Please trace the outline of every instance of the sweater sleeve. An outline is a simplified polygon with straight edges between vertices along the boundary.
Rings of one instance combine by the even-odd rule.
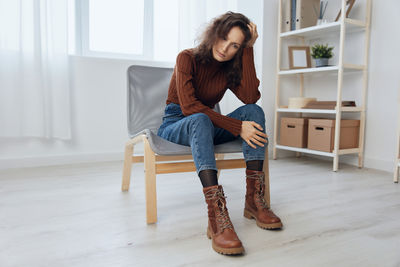
[[[203,113],[207,115],[211,120],[216,127],[222,128],[230,132],[235,136],[240,135],[242,122],[239,120],[222,115],[205,105],[196,97],[195,90],[193,83],[194,63],[191,55],[184,51],[178,55],[175,69],[177,93],[179,101],[183,114],[186,116],[197,113]]]
[[[254,63],[253,48],[251,47],[249,48],[244,48],[242,58],[242,78],[241,82],[238,86],[234,88],[229,88],[244,104],[253,104],[257,102],[260,97],[260,93],[258,87],[260,83],[256,75]]]

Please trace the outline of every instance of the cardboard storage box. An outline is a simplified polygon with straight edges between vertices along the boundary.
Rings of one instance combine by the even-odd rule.
[[[308,149],[316,150],[328,152],[332,152],[334,147],[335,124],[335,120],[331,119],[310,119],[308,126]],[[340,140],[339,149],[358,148],[359,142],[359,134],[360,120],[341,120]]]
[[[281,145],[295,147],[303,148],[307,147],[307,140],[308,122],[308,118],[289,118],[285,117],[281,119],[280,134],[280,140],[279,144]]]

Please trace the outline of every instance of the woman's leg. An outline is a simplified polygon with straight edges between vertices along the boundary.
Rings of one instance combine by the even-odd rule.
[[[159,133],[161,137],[172,142],[183,145],[190,146],[192,151],[192,154],[196,167],[199,176],[203,187],[213,186],[218,184],[213,141],[214,135],[214,127],[208,116],[202,113],[198,113],[183,118],[163,128]]]
[[[244,140],[242,145],[244,157],[246,161],[246,190],[244,216],[249,219],[254,218],[258,226],[265,229],[272,229],[281,228],[282,226],[281,220],[269,208],[264,198],[265,190],[265,175],[262,170],[263,166],[263,162],[265,155],[265,147],[268,143],[264,144],[264,147],[256,146],[256,149],[252,148]],[[227,116],[236,118],[242,121],[253,121],[259,124],[263,128],[263,132],[265,132],[265,116],[262,108],[254,104],[250,104],[238,108]],[[216,143],[222,143],[233,140],[234,136],[228,132],[222,129],[216,129]]]
[[[261,107],[255,104],[248,104],[238,108],[227,116],[243,121],[253,121],[257,123],[262,126],[264,134],[265,132],[265,116],[263,111]],[[248,169],[262,171],[263,162],[265,155],[265,146],[269,145],[266,143],[263,147],[257,146],[257,148],[255,149],[251,147],[244,141],[242,143],[242,149],[243,153]],[[219,144],[231,141],[237,138],[231,134],[231,133],[225,130],[220,128],[215,128],[214,140],[215,144]]]
[[[202,113],[198,113],[180,119],[170,124],[166,123],[161,127],[158,135],[172,142],[184,145],[191,146],[192,153],[195,164],[203,186],[203,191],[208,208],[208,221],[207,234],[208,238],[212,239],[212,247],[216,252],[224,254],[238,254],[243,253],[244,249],[241,242],[237,236],[229,217],[224,194],[222,186],[217,184],[216,168],[213,138],[214,140],[214,127],[208,116]]]
[[[203,188],[211,186],[218,185],[218,182],[217,171],[212,169],[207,169],[200,171],[199,174],[198,174],[203,187]]]
[[[186,117],[165,127],[162,131],[158,133],[161,137],[174,143],[192,147],[191,148],[193,157],[196,167],[198,173],[203,170],[210,169],[217,170],[215,160],[213,141],[214,127],[208,116],[202,113],[198,113]]]

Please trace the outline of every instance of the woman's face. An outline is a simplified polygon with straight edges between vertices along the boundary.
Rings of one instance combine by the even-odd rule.
[[[226,37],[222,39],[218,39],[216,43],[214,44],[212,48],[212,52],[214,59],[220,62],[223,62],[231,60],[235,55],[239,49],[245,38],[245,37],[241,29],[237,26],[233,27],[232,27]]]

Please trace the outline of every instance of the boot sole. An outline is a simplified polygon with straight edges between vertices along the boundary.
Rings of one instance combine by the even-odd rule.
[[[224,248],[220,247],[215,244],[211,234],[209,228],[207,228],[207,237],[212,240],[212,248],[218,253],[225,255],[237,255],[242,254],[244,253],[244,249],[242,245],[242,247],[234,248]]]
[[[252,212],[245,209],[244,212],[244,217],[251,220],[251,219],[255,219],[256,221],[257,226],[263,229],[271,230],[274,229],[279,229],[283,227],[282,222],[267,224],[263,223],[258,221],[256,217]]]

